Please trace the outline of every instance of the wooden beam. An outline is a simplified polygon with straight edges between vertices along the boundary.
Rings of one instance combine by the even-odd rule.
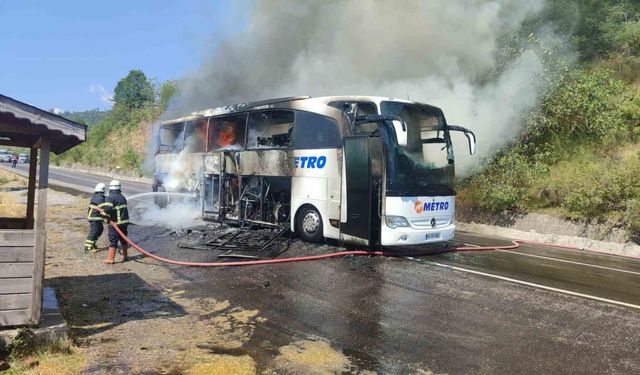
[[[31,311],[31,324],[39,324],[42,311],[45,257],[46,243],[46,229],[45,225],[46,221],[47,199],[50,145],[50,141],[48,136],[42,136],[41,141],[39,169],[37,212],[35,226],[36,234],[35,251],[33,269],[33,287]]]
[[[0,310],[23,309],[27,309],[31,303],[33,297],[29,294],[8,294],[4,295],[0,295]]]
[[[12,263],[25,262],[32,263],[34,256],[34,246],[25,246],[23,247],[0,247],[0,262],[5,263]]]
[[[2,275],[2,278],[0,278],[0,283],[3,278],[14,278],[31,277],[34,267],[32,263],[0,263],[0,275]]]
[[[29,164],[29,175],[27,197],[26,225],[26,229],[34,229],[34,216],[35,194],[36,183],[37,161],[38,161],[37,154],[37,148],[31,148]]]
[[[4,247],[9,246],[9,247],[20,246],[29,246],[33,247],[35,243],[35,232],[32,230],[2,230],[0,233],[0,247]]]
[[[0,310],[0,326],[9,326],[24,325],[28,323],[30,318],[31,314],[29,309],[21,309],[19,310],[12,310],[4,311]]]
[[[29,278],[8,278],[0,279],[0,294],[32,293],[32,280],[29,276]]]

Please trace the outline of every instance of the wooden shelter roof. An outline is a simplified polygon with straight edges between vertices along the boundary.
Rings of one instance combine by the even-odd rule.
[[[58,115],[49,112],[0,94],[0,145],[23,147],[40,147],[39,143],[42,136],[49,138],[51,151],[57,154],[61,153],[85,141],[87,127]]]

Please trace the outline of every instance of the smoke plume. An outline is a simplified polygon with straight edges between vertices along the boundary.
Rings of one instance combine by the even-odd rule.
[[[349,1],[334,0],[289,2],[273,0],[259,0],[251,4],[247,26],[238,25],[239,30],[214,48],[199,68],[182,81],[179,95],[172,103],[168,114],[179,116],[194,110],[273,97],[300,95],[375,95],[420,101],[442,107],[449,123],[463,125],[475,131],[478,139],[478,157],[469,158],[464,137],[455,138],[459,173],[467,173],[474,160],[481,160],[514,139],[520,131],[521,116],[527,110],[535,106],[548,81],[543,78],[550,66],[545,66],[543,51],[522,45],[510,46],[516,52],[504,63],[505,39],[522,32],[523,24],[539,16],[545,7],[544,0],[455,0]],[[540,25],[544,39],[554,43],[558,39],[548,26]]]
[[[195,195],[174,193],[142,193],[128,198],[130,221],[135,224],[151,225],[160,226],[174,230],[179,230],[195,226],[203,223],[201,216],[201,208],[198,200],[193,197]]]

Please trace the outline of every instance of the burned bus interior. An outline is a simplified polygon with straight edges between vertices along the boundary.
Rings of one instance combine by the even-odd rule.
[[[198,187],[202,202],[203,215],[204,219],[219,221],[230,220],[272,226],[281,226],[289,223],[291,203],[292,148],[339,148],[341,136],[339,126],[333,119],[315,113],[284,109],[270,109],[253,112],[201,118],[183,122],[172,122],[161,126],[158,154],[179,154],[183,152],[200,154],[202,166],[193,178],[199,180]],[[157,181],[153,186],[162,186],[162,181]]]

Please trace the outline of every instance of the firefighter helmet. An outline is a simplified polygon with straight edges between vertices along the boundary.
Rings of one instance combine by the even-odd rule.
[[[104,193],[105,191],[105,184],[103,183],[99,183],[95,185],[94,192],[100,192]]]
[[[109,190],[120,190],[121,188],[121,184],[119,180],[112,180],[109,184]]]

